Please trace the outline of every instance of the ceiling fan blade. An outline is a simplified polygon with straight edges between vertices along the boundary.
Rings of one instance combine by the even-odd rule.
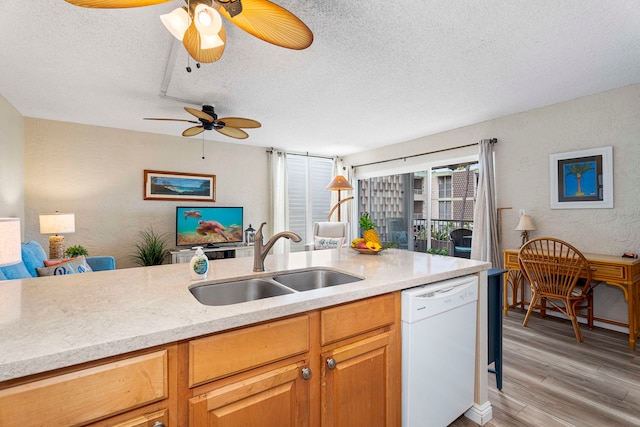
[[[183,131],[182,136],[188,137],[190,136],[194,136],[204,132],[204,127],[202,126],[195,126],[193,127],[187,128],[187,129]]]
[[[143,118],[143,120],[154,120],[171,121],[175,121],[192,123],[197,124],[201,122],[197,121],[181,119],[163,118]]]
[[[261,124],[255,120],[237,117],[228,117],[224,118],[219,118],[218,121],[224,122],[226,126],[229,126],[237,128],[257,128],[261,127]]]
[[[127,8],[147,6],[159,4],[168,2],[173,0],[65,0],[70,4],[82,7],[93,8]]]
[[[200,35],[193,21],[192,21],[184,35],[183,40],[183,45],[191,57],[195,60],[201,63],[211,63],[220,59],[224,51],[226,44],[226,32],[222,26],[218,35],[224,43],[221,46],[208,49],[202,49]]]
[[[202,111],[189,107],[184,107],[185,110],[194,116],[209,122],[214,122],[214,118],[210,115]]]
[[[233,138],[240,139],[245,139],[249,136],[247,133],[240,129],[232,127],[226,126],[220,129],[214,129],[220,133]]]
[[[267,42],[286,48],[298,50],[304,49],[311,45],[313,38],[313,33],[299,18],[287,10],[266,0],[241,0],[242,12],[232,17],[225,8],[225,4],[220,2],[219,13],[241,29]]]

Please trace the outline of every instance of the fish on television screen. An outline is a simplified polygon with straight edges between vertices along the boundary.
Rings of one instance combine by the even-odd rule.
[[[176,246],[194,246],[215,247],[230,244],[242,243],[243,239],[243,207],[176,207]]]

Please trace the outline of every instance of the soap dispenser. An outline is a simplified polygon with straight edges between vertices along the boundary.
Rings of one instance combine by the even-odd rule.
[[[202,247],[197,247],[195,254],[190,261],[190,265],[192,280],[199,280],[206,279],[207,274],[209,266],[209,262],[207,257],[204,253]]]

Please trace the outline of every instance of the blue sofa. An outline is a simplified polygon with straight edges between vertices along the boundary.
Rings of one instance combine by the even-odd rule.
[[[34,241],[31,241],[21,244],[22,258],[22,262],[16,264],[0,267],[0,280],[23,279],[27,278],[38,277],[36,268],[44,267],[44,260],[48,259],[46,252],[38,242]],[[93,271],[115,270],[115,258],[112,256],[87,256],[86,260]]]

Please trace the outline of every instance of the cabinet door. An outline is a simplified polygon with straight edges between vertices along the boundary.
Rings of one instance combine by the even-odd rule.
[[[309,381],[303,378],[302,369],[308,366],[303,362],[288,364],[254,376],[245,376],[240,380],[190,399],[189,404],[189,426],[194,427],[226,427],[249,426],[261,427],[265,426],[274,427],[300,427],[309,425]]]
[[[395,332],[385,332],[380,334],[322,353],[323,364],[321,386],[321,414],[323,427],[382,426],[394,426],[398,424],[397,410],[399,393],[398,378],[399,373],[396,365]]]

